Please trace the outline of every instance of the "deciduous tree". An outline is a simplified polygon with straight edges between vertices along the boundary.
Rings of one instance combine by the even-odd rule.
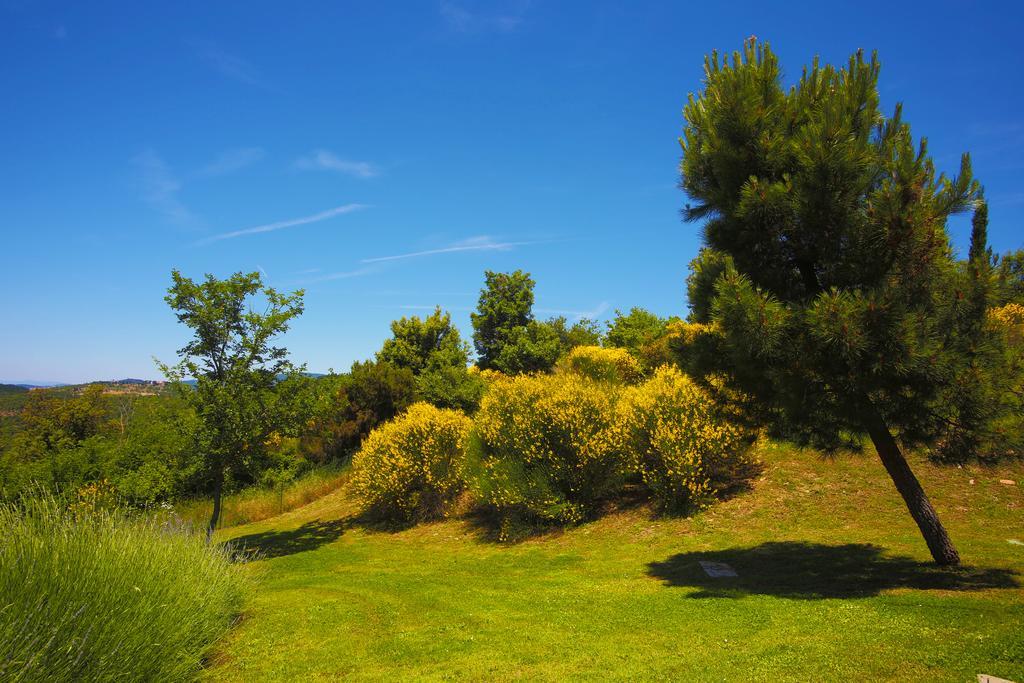
[[[303,368],[294,366],[287,358],[287,349],[272,345],[275,337],[287,331],[291,320],[303,312],[303,290],[286,295],[264,286],[259,273],[236,273],[223,281],[210,274],[198,284],[175,269],[172,273],[173,282],[165,299],[182,323],[192,330],[192,338],[178,353],[180,360],[175,366],[157,363],[167,377],[177,382],[183,396],[195,408],[199,424],[197,446],[201,450],[208,489],[213,498],[213,510],[206,534],[209,541],[220,517],[222,495],[228,482],[250,480],[268,466],[268,441],[272,435],[296,432],[302,422]],[[263,312],[253,309],[256,297],[264,306]],[[194,378],[194,389],[182,383],[186,378]]]

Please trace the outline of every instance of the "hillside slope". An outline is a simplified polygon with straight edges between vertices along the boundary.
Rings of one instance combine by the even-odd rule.
[[[937,468],[922,462],[915,465],[969,568],[943,572],[930,566],[923,542],[873,453],[827,460],[813,453],[771,446],[762,452],[766,468],[753,490],[688,519],[658,519],[642,504],[614,512],[595,522],[508,546],[489,541],[488,530],[462,518],[395,532],[368,529],[356,523],[354,502],[346,489],[273,520],[229,530],[225,535],[262,551],[266,558],[246,565],[258,580],[244,619],[220,651],[207,675],[214,680],[408,679],[523,680],[973,680],[978,672],[1024,681],[1024,464],[990,468]],[[708,578],[697,563],[702,560],[726,562],[738,571],[738,578]]]

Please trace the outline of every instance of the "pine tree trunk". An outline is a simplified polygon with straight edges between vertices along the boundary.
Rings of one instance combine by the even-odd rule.
[[[873,404],[868,400],[864,409],[865,425],[882,462],[918,526],[936,563],[943,566],[959,565],[960,557],[923,489],[906,460],[883,418]]]
[[[223,471],[218,471],[215,484],[213,503],[213,509],[210,521],[207,529],[206,540],[208,545],[211,543],[213,534],[215,530],[220,517],[223,485]]]

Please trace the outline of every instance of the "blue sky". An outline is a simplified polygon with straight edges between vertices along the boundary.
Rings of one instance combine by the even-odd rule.
[[[940,168],[954,171],[961,151],[969,151],[991,202],[990,240],[999,252],[1022,246],[1024,131],[1020,5],[1005,3],[889,3],[882,12],[863,3],[475,2],[456,0],[387,3],[137,2],[56,2],[0,1],[0,88],[4,94],[0,147],[0,228],[3,238],[0,381],[65,381],[158,376],[151,357],[171,360],[187,336],[162,300],[174,266],[191,276],[261,270],[275,288],[306,288],[306,311],[285,339],[295,358],[313,370],[344,369],[378,349],[392,319],[444,306],[466,335],[485,269],[528,269],[537,281],[536,314],[607,319],[615,309],[644,306],[662,315],[685,314],[685,268],[698,249],[698,226],[679,221],[685,197],[676,187],[682,105],[700,86],[703,55],[716,48],[730,52],[752,33],[771,42],[790,78],[815,56],[842,63],[855,48],[878,49],[883,65],[881,90],[887,109],[900,99],[916,135],[926,135]],[[966,251],[967,222],[951,225],[957,247]]]

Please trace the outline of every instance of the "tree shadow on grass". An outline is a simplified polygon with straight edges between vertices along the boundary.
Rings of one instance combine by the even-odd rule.
[[[1011,569],[970,567],[944,568],[902,556],[884,555],[881,548],[868,544],[827,545],[803,542],[769,542],[757,546],[716,551],[682,553],[648,565],[648,574],[669,586],[695,588],[690,598],[740,598],[750,595],[768,595],[793,599],[858,598],[875,596],[885,590],[902,589],[965,591],[1019,587],[1018,574]],[[736,570],[738,577],[711,578],[703,571],[700,561],[724,563]]]
[[[350,520],[341,519],[326,521],[316,520],[306,523],[295,529],[283,531],[269,531],[240,536],[225,542],[223,545],[230,550],[235,561],[242,562],[279,557],[316,549],[338,539],[351,524]]]

